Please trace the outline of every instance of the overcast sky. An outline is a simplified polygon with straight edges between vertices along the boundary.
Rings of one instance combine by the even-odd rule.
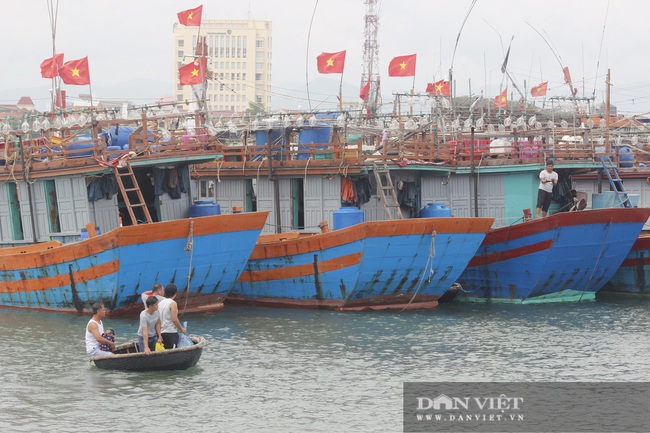
[[[236,1],[133,0],[59,0],[55,48],[69,60],[88,56],[92,85],[98,88],[117,85],[135,78],[143,78],[168,83],[170,96],[176,78],[173,74],[173,26],[177,21],[176,13],[203,4],[203,19],[255,19],[273,21],[273,92],[279,96],[297,87],[306,89],[306,80],[326,79],[331,82],[331,94],[309,95],[313,99],[333,102],[338,91],[340,75],[318,75],[315,58],[322,52],[348,51],[343,80],[354,86],[354,92],[344,95],[345,101],[357,101],[362,69],[365,0],[260,0]],[[609,67],[612,77],[611,101],[621,113],[638,114],[650,111],[650,51],[646,47],[650,3],[646,0],[547,0],[537,2],[521,0],[478,0],[462,31],[453,64],[453,75],[458,94],[473,94],[493,97],[498,93],[503,77],[500,69],[509,40],[514,36],[508,64],[508,71],[523,89],[549,81],[548,96],[569,96],[569,88],[564,84],[561,65],[568,66],[580,96],[595,96],[597,102],[605,101],[605,77]],[[389,78],[387,72],[389,60],[398,55],[418,54],[414,90],[424,92],[427,82],[448,77],[455,42],[472,1],[398,0],[378,0],[379,24],[379,62],[383,94],[411,90],[413,78]],[[50,81],[40,77],[40,62],[52,55],[52,33],[47,0],[0,0],[2,59],[0,71],[0,89],[39,89],[28,95],[35,100],[48,100]],[[113,93],[99,98],[130,99],[137,103],[139,95]],[[87,86],[65,86],[71,96],[88,92]],[[306,92],[291,104],[306,106]],[[552,50],[535,29],[544,35]],[[0,100],[4,104],[17,101]]]

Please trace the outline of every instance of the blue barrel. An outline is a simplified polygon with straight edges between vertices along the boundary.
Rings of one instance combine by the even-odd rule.
[[[214,202],[209,200],[200,200],[195,202],[190,208],[190,217],[200,217],[207,216],[220,215],[220,204]]]
[[[77,152],[69,154],[69,158],[75,158],[88,157],[93,156],[93,151],[92,134],[83,134],[71,139],[70,143],[66,147],[67,150],[76,150],[87,149],[82,152]],[[84,143],[75,143],[82,141]]]
[[[111,146],[118,146],[124,149],[129,149],[129,138],[133,131],[133,127],[123,126],[109,126],[109,133],[111,137]]]
[[[628,147],[621,147],[619,151],[619,162],[621,168],[628,168],[633,167],[634,163],[634,159],[635,159],[633,151]]]
[[[259,130],[255,131],[255,141],[256,145],[266,145],[268,136],[268,130],[264,129],[265,130]],[[270,139],[272,143],[279,139],[283,134],[283,129],[273,128],[271,130]],[[279,142],[284,144],[284,139]]]
[[[299,137],[299,143],[298,150],[308,150],[312,147],[301,146],[299,145],[314,144],[321,144],[319,143],[328,144],[330,141],[330,137],[331,127],[325,123],[319,123],[314,126],[307,126],[300,130]],[[309,158],[310,154],[308,153],[298,153],[297,158],[300,160]],[[326,149],[328,146],[316,146],[315,149]]]
[[[452,210],[442,203],[431,203],[426,206],[420,211],[420,218],[443,217],[452,217]]]
[[[364,222],[364,212],[356,207],[352,206],[353,207],[343,207],[333,212],[333,220],[334,230],[345,228],[354,225],[359,224]]]

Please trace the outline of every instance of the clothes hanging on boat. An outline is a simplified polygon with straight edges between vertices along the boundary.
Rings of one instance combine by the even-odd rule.
[[[419,209],[421,208],[421,204],[419,188],[415,182],[400,182],[401,188],[398,188],[398,192],[397,199],[400,206],[407,208],[411,213],[412,217],[419,217]]]
[[[351,206],[356,205],[358,201],[353,182],[350,178],[346,177],[342,177],[341,182],[341,204],[344,206]]]
[[[363,177],[354,181],[354,189],[357,199],[357,208],[364,204],[370,201],[371,193],[371,185],[370,181],[367,177]]]
[[[88,200],[92,202],[102,199],[111,199],[118,191],[117,181],[114,176],[107,175],[98,178],[94,178],[87,187],[88,195]]]
[[[181,198],[182,194],[189,191],[190,180],[188,167],[187,164],[180,164],[170,167],[154,167],[153,171],[154,175],[154,194],[158,196],[162,195],[166,193],[173,199]]]

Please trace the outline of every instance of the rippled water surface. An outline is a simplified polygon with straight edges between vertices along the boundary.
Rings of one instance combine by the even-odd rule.
[[[130,431],[147,432],[208,431],[239,432],[402,432],[402,387],[404,381],[646,381],[650,375],[649,300],[607,299],[590,303],[531,306],[448,304],[431,311],[348,313],[278,309],[227,308],[215,314],[185,315],[190,333],[204,336],[209,341],[197,366],[184,372],[132,373],[103,371],[88,363],[83,342],[84,329],[89,317],[0,309],[0,431],[8,432],[113,432]],[[106,318],[105,325],[116,330],[118,344],[135,337],[138,319]]]

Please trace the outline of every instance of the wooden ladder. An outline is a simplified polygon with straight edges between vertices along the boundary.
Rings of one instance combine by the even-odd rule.
[[[114,174],[121,193],[133,225],[137,225],[138,223],[133,210],[135,208],[141,207],[142,209],[147,223],[153,223],[147,206],[140,189],[133,171],[128,161],[124,167],[127,171],[121,172],[119,167],[114,167]],[[133,193],[135,192],[137,196],[137,203],[132,203],[129,197],[129,193]],[[131,181],[131,187],[125,187],[123,178],[128,177]]]
[[[629,196],[624,187],[622,179],[619,177],[618,173],[614,164],[611,160],[609,156],[601,156],[600,159],[605,172],[609,180],[611,188],[614,192],[620,207],[632,207],[632,206],[629,200]]]
[[[394,219],[391,209],[394,209],[396,214],[399,219],[403,219],[403,217],[400,206],[398,202],[393,183],[390,175],[390,171],[387,164],[385,164],[381,167],[374,163],[373,166],[373,170],[377,185],[377,192],[384,206],[388,219]],[[388,203],[386,192],[390,193],[391,203]]]

